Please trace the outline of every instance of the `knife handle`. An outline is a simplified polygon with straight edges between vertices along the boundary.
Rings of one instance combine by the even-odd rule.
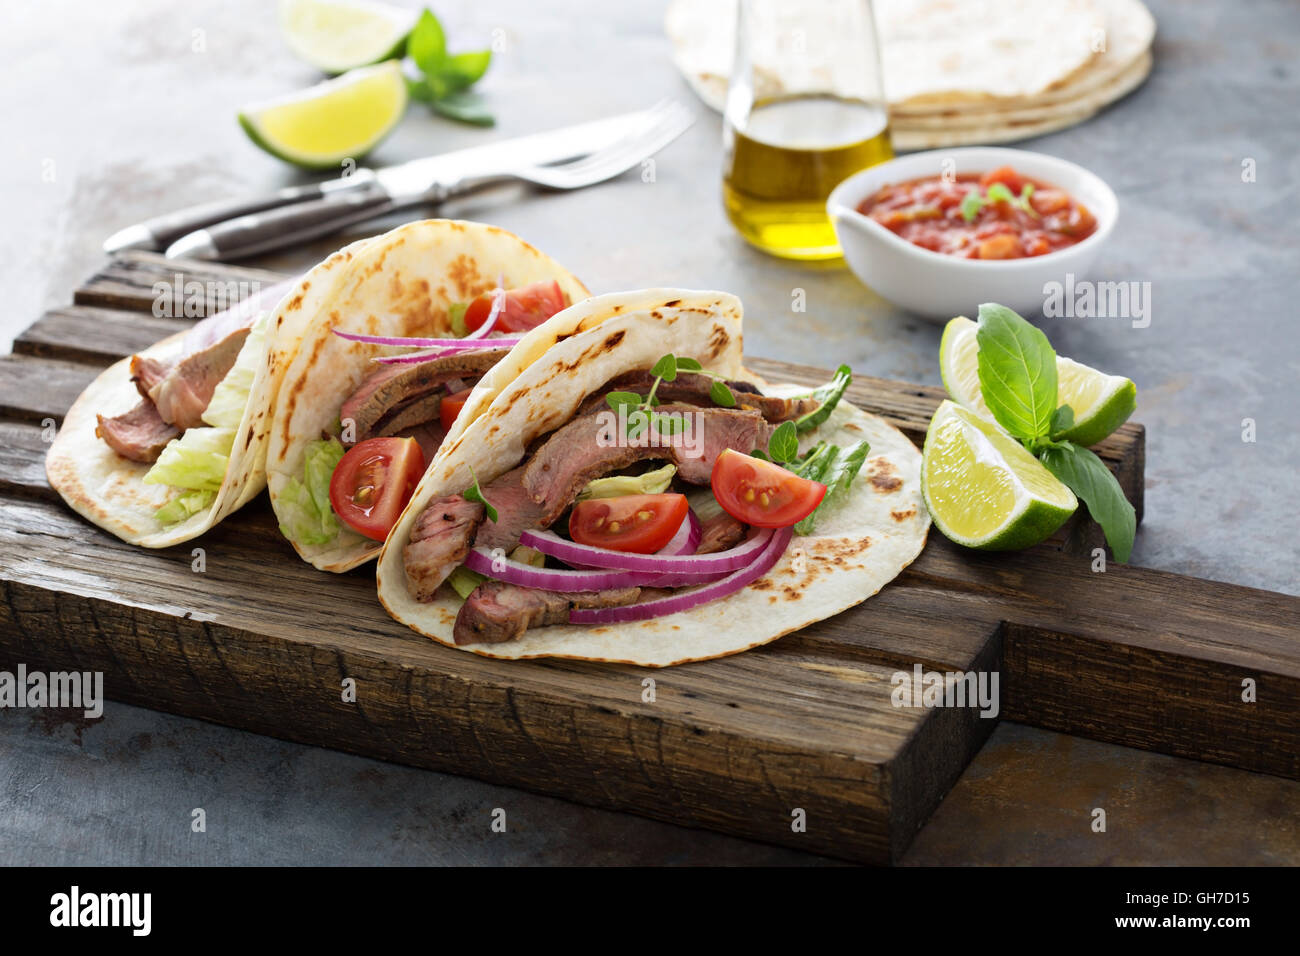
[[[172,244],[167,250],[167,257],[230,260],[251,256],[325,236],[352,225],[381,215],[399,206],[387,193],[377,189],[366,192],[343,192],[318,199],[254,213],[192,232]]]
[[[290,205],[353,191],[361,191],[375,182],[371,170],[360,170],[348,177],[317,183],[286,187],[270,194],[209,202],[155,217],[119,231],[104,242],[104,250],[110,253],[126,249],[164,250],[182,237],[213,224]]]

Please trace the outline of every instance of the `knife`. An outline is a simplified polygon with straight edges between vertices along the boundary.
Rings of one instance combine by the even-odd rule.
[[[288,187],[268,195],[207,203],[137,223],[114,234],[103,244],[106,253],[129,249],[167,249],[168,256],[203,258],[248,255],[322,235],[394,209],[424,201],[440,183],[459,181],[476,174],[525,163],[541,164],[557,162],[588,154],[630,134],[648,120],[648,111],[642,110],[505,141],[500,141],[375,170],[360,169],[350,175],[320,183]],[[219,250],[205,227],[223,224],[225,238]],[[286,228],[279,241],[268,241],[269,227]],[[254,246],[247,241],[252,234],[262,236]],[[242,250],[232,253],[236,237]],[[277,212],[289,218],[265,218]]]

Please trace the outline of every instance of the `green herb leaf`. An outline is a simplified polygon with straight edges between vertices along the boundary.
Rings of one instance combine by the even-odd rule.
[[[437,17],[427,7],[421,14],[407,40],[407,51],[419,69],[428,77],[437,75],[443,70],[446,60],[446,40],[444,31]]]
[[[675,356],[670,353],[660,358],[651,369],[651,374],[665,381],[671,382],[675,380],[677,372],[677,364]]]
[[[685,417],[678,414],[663,414],[651,413],[651,421],[659,435],[670,436],[682,432],[685,427]]]
[[[452,334],[457,337],[463,337],[469,334],[464,319],[468,306],[467,302],[457,302],[448,306],[448,316],[449,324]]]
[[[1011,191],[1008,186],[1001,182],[995,182],[989,186],[987,193],[987,201],[992,202],[1014,202],[1016,197]]]
[[[498,520],[499,514],[496,508],[484,497],[477,478],[471,465],[470,469],[473,480],[472,484],[462,495],[467,500],[483,504],[486,516],[495,524]]]
[[[1050,425],[1049,433],[1052,438],[1066,431],[1073,427],[1075,419],[1072,407],[1068,404],[1058,407],[1053,413]]]
[[[714,380],[710,386],[710,396],[713,402],[717,405],[728,408],[733,407],[737,404],[734,394],[724,381],[720,380]]]
[[[640,409],[636,409],[629,413],[627,417],[627,437],[630,439],[636,439],[647,430],[650,424],[650,414]]]
[[[795,533],[803,535],[809,534],[814,530],[817,519],[835,507],[845,497],[864,464],[870,448],[868,441],[860,441],[844,449],[828,445],[829,452],[820,468],[820,476],[814,479],[826,485],[828,490],[822,501],[814,511],[795,526]]]
[[[826,421],[843,396],[852,379],[852,372],[849,366],[845,364],[839,366],[832,381],[820,387],[811,393],[811,397],[820,403],[818,408],[808,413],[795,421],[796,429],[800,432],[812,430]]]
[[[783,462],[792,462],[798,455],[798,434],[794,422],[788,421],[781,423],[774,431],[768,442],[768,453],[774,461]]]
[[[799,462],[794,471],[798,476],[820,482],[830,462],[839,451],[838,446],[828,444],[822,441],[812,448]]]
[[[676,358],[676,364],[679,371],[686,371],[695,372],[702,371],[703,367],[699,361],[693,358],[686,357]]]
[[[627,407],[631,409],[639,408],[643,401],[641,396],[637,393],[626,391],[613,391],[606,395],[606,402],[610,408],[616,411],[622,407]]]
[[[483,98],[474,92],[462,91],[449,94],[433,101],[431,105],[435,112],[459,121],[481,126],[491,126],[495,124],[495,118],[489,111]]]
[[[407,87],[409,96],[414,100],[430,105],[436,97],[434,91],[427,78],[414,79],[410,77],[404,77]]]
[[[1128,562],[1135,538],[1136,522],[1135,510],[1124,494],[1113,474],[1092,451],[1067,441],[1052,444],[1040,451],[1039,458],[1052,474],[1065,484],[1087,505],[1089,513],[1101,526],[1117,561]]]
[[[442,75],[451,92],[462,90],[471,86],[485,74],[491,62],[492,54],[490,49],[454,54],[447,59]]]
[[[979,307],[978,350],[978,372],[982,395],[998,423],[1016,438],[1028,441],[1049,435],[1057,397],[1056,356],[1045,334],[1008,308],[995,304],[984,304]]]
[[[754,449],[750,452],[750,456],[762,460],[767,461],[771,460],[767,454],[767,453],[759,449]]]
[[[985,202],[978,190],[973,189],[965,195],[960,206],[960,211],[963,218],[966,222],[973,222],[985,204]]]

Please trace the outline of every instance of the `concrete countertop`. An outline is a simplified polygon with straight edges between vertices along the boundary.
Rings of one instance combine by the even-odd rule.
[[[1185,4],[1148,0],[1159,24],[1153,75],[1142,89],[1085,125],[1023,144],[1080,162],[1107,180],[1121,199],[1120,223],[1092,278],[1150,283],[1150,324],[1139,328],[1127,319],[1047,319],[1041,323],[1060,353],[1136,380],[1140,389],[1138,419],[1148,427],[1146,513],[1132,563],[1297,594],[1300,532],[1293,392],[1300,377],[1300,337],[1291,325],[1300,230],[1300,127],[1293,119],[1300,92],[1300,7],[1263,0]],[[113,703],[93,724],[55,712],[0,711],[0,863],[819,863],[818,858],[456,778],[297,745]],[[379,165],[623,111],[674,95],[698,110],[698,124],[657,158],[653,183],[634,175],[574,195],[509,194],[448,211],[513,229],[574,270],[597,292],[661,284],[728,289],[745,299],[747,352],[822,366],[848,361],[858,372],[937,385],[938,327],[897,312],[842,269],[782,263],[750,249],[731,229],[720,207],[720,120],[696,101],[669,63],[660,4],[615,5],[504,0],[491,4],[439,3],[455,48],[499,32],[506,45],[482,87],[499,115],[490,133],[435,119],[418,106],[368,161]],[[81,1],[16,6],[0,42],[8,79],[0,94],[9,130],[0,255],[7,296],[0,332],[5,344],[102,263],[101,240],[126,223],[201,200],[268,190],[307,178],[251,147],[233,119],[238,106],[307,85],[318,77],[283,47],[270,5],[252,0],[110,5]],[[906,863],[1300,863],[1300,784],[1003,724],[916,841]],[[344,242],[415,216],[397,217],[258,264],[302,268]],[[1089,811],[1100,804],[1124,808],[1122,825],[1092,834]],[[509,807],[510,833],[490,833],[490,812]],[[207,833],[191,833],[192,808],[206,808]],[[805,290],[807,313],[791,313],[793,290]],[[1254,420],[1256,441],[1242,441],[1243,419]]]

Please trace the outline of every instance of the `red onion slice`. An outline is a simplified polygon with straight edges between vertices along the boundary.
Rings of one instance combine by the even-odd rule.
[[[681,612],[728,596],[748,586],[770,570],[785,551],[793,535],[793,528],[787,527],[778,529],[764,529],[749,541],[759,540],[763,545],[756,558],[748,565],[722,578],[691,591],[664,598],[618,607],[587,609],[575,609],[570,612],[570,622],[578,624],[613,624],[646,620]]]
[[[729,550],[702,555],[690,554],[672,555],[661,553],[649,555],[625,553],[564,540],[552,532],[529,530],[521,534],[521,543],[570,564],[624,571],[689,572],[723,572],[734,571],[749,565],[768,540],[761,535],[749,538]]]
[[[678,529],[668,543],[656,553],[661,555],[670,556],[693,555],[702,537],[702,526],[694,512],[688,508],[686,515]]]
[[[499,277],[497,287],[488,293],[493,296],[492,306],[486,319],[480,327],[467,335],[464,340],[480,339],[488,335],[495,326],[498,319],[504,310],[506,298],[506,291],[501,287],[503,283],[503,277]]]
[[[478,573],[515,585],[561,592],[593,591],[611,588],[638,586],[658,576],[653,574],[603,570],[567,570],[540,568],[511,560],[503,556],[494,557],[486,548],[472,548],[466,556],[465,565]]]

